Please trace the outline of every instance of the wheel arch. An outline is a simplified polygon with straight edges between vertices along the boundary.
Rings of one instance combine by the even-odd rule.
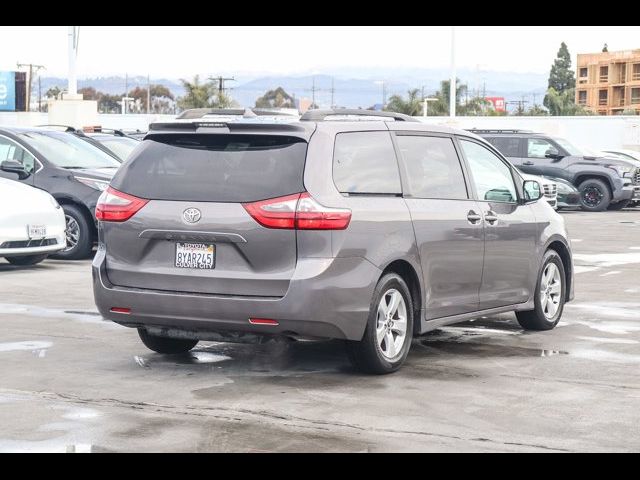
[[[591,173],[584,173],[576,176],[575,182],[576,188],[579,188],[580,184],[587,180],[594,179],[602,181],[607,185],[610,194],[613,199],[614,192],[614,188],[610,179],[607,175],[603,174]]]
[[[70,205],[75,207],[79,209],[82,213],[90,226],[93,239],[94,243],[97,238],[97,228],[92,214],[88,208],[85,204],[71,197],[65,196],[60,196],[54,195],[54,197],[59,204],[64,208],[65,205]]]
[[[414,266],[408,261],[404,259],[399,259],[391,262],[384,268],[380,276],[381,279],[385,274],[392,272],[401,276],[409,288],[412,297],[414,318],[413,326],[414,334],[420,333],[421,329],[423,301],[423,294],[422,283]]]
[[[573,290],[573,277],[574,275],[571,251],[566,242],[560,237],[552,237],[548,242],[544,251],[553,250],[561,257],[565,271],[565,279],[567,286],[565,296],[565,301],[570,301],[571,297],[571,293]]]

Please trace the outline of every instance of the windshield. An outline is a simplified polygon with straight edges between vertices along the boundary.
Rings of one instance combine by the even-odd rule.
[[[119,138],[115,137],[113,138],[96,138],[96,140],[106,147],[116,155],[120,160],[124,161],[128,158],[131,153],[140,143],[139,141],[130,138],[124,137]]]
[[[554,138],[555,141],[565,150],[570,154],[568,155],[576,156],[580,156],[585,154],[578,148],[566,140],[562,138]]]
[[[61,168],[76,169],[118,168],[120,164],[117,160],[98,148],[79,138],[71,134],[62,132],[42,132],[33,131],[21,133],[18,135],[41,153],[52,163]]]

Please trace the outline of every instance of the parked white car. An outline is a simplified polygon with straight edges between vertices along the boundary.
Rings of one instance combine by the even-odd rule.
[[[7,179],[0,178],[0,255],[12,264],[19,265],[33,265],[42,261],[49,255],[62,250],[66,248],[66,225],[64,213],[62,209],[50,194],[42,190]]]
[[[544,194],[544,198],[553,208],[557,210],[557,184],[551,180],[541,176],[532,175],[521,172],[520,171],[520,175],[526,180],[532,180],[537,181],[540,185]]]

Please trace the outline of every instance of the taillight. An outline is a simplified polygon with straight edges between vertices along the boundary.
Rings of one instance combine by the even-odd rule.
[[[116,190],[109,186],[100,196],[96,208],[96,216],[97,220],[108,222],[123,222],[129,219],[149,202],[148,201]]]
[[[245,204],[243,205],[247,212],[261,225],[268,228],[308,230],[339,230],[346,229],[351,219],[351,210],[326,207],[317,202],[307,191],[303,193]]]

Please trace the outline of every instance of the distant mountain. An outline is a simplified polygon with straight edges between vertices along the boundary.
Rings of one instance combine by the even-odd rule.
[[[304,97],[311,99],[314,95],[312,89],[315,88],[315,98],[317,104],[323,108],[332,105],[332,87],[334,105],[353,108],[361,107],[366,108],[382,102],[383,94],[383,80],[387,98],[395,94],[403,95],[411,88],[424,88],[425,94],[433,94],[439,87],[440,81],[449,78],[449,71],[444,68],[399,68],[391,71],[387,68],[340,68],[334,70],[332,75],[327,74],[287,75],[275,75],[256,77],[237,77],[237,81],[226,83],[231,89],[232,98],[243,106],[253,106],[257,98],[261,96],[268,90],[282,87],[290,94],[298,98]],[[460,80],[468,85],[470,96],[483,92],[488,96],[503,96],[507,101],[526,100],[530,106],[534,101],[540,103],[546,90],[547,74],[502,72],[460,68],[457,73]],[[129,90],[137,86],[145,87],[148,79],[143,76],[122,77],[118,76],[103,77],[82,79],[78,81],[79,88],[90,86],[99,91],[111,94],[123,94],[127,83]],[[184,94],[184,89],[177,79],[152,78],[150,83],[166,85],[176,97]],[[42,95],[52,86],[66,87],[66,78],[42,77],[41,81]],[[33,96],[37,98],[37,82],[33,88]]]

